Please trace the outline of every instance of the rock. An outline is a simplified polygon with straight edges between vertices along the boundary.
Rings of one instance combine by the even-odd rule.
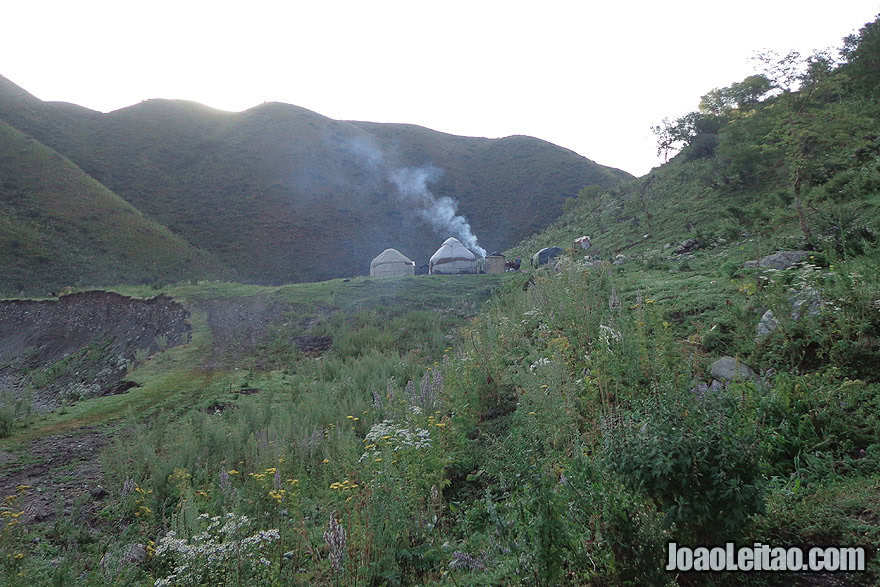
[[[615,256],[615,258],[613,262],[614,265],[621,265],[625,263],[627,259],[626,255],[619,254]]]
[[[814,288],[808,287],[794,295],[791,299],[792,307],[792,318],[797,319],[801,316],[805,315],[813,317],[818,316],[824,303],[818,290]],[[802,309],[805,304],[806,309]]]
[[[675,254],[685,254],[691,252],[697,248],[698,242],[694,239],[688,239],[682,242],[674,251]]]
[[[776,320],[772,310],[767,310],[763,315],[757,326],[757,336],[760,337],[768,335],[775,331],[778,327],[778,321]]]
[[[724,388],[724,384],[717,380],[713,379],[710,385],[703,382],[698,383],[695,387],[691,389],[691,392],[696,394],[701,395],[709,391],[715,392],[719,392]]]
[[[759,261],[755,260],[751,260],[743,263],[743,267],[746,268],[757,268],[759,265]]]
[[[572,260],[568,257],[560,257],[553,267],[554,271],[558,273],[568,270],[572,267]]]
[[[670,243],[666,243],[663,248],[666,250],[671,249],[673,245]]]
[[[795,294],[789,298],[792,308],[791,316],[793,320],[797,320],[804,315],[812,317],[818,316],[824,303],[818,290],[814,288],[807,288]],[[756,342],[762,337],[770,334],[778,328],[779,324],[772,310],[767,310],[763,315],[758,324],[756,330]]]
[[[96,500],[102,499],[108,495],[108,493],[102,486],[98,485],[91,490],[91,497]]]
[[[810,255],[810,251],[780,251],[762,258],[759,263],[759,267],[782,270],[792,267]]]
[[[724,356],[715,361],[710,368],[710,374],[716,379],[723,382],[732,381],[740,379],[757,379],[757,374],[749,367],[743,363],[732,357]]]

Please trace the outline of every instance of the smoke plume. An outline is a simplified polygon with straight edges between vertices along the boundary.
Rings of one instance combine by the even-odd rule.
[[[389,165],[383,152],[368,138],[360,136],[349,139],[349,148],[363,166],[373,172],[385,174],[388,180],[396,186],[398,199],[409,205],[410,209],[441,233],[455,236],[471,251],[485,258],[486,251],[478,245],[477,239],[466,219],[457,213],[458,201],[448,196],[436,197],[428,187],[430,183],[436,182],[443,174],[441,169],[431,165],[417,168]]]
[[[433,195],[427,184],[437,180],[441,174],[441,169],[432,166],[416,168],[399,168],[392,171],[389,175],[390,181],[397,187],[399,194],[406,202],[414,204],[414,208],[420,216],[441,232],[445,231],[457,237],[468,249],[481,256],[485,257],[486,251],[477,244],[477,238],[473,233],[469,224],[463,216],[457,214],[457,201],[450,197],[446,196],[439,198]]]

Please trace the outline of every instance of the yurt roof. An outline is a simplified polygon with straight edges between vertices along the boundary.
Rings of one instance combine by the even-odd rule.
[[[430,259],[431,264],[435,264],[459,260],[468,261],[476,261],[476,256],[457,239],[453,237],[449,237],[434,254]]]
[[[385,250],[372,260],[371,267],[379,265],[395,263],[414,264],[411,260],[397,250],[392,248],[385,249]]]

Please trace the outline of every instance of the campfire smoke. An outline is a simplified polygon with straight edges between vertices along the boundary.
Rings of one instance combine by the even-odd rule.
[[[397,189],[396,197],[408,204],[419,217],[425,220],[441,234],[455,236],[469,249],[476,254],[485,257],[487,251],[480,247],[468,221],[457,213],[458,203],[454,198],[446,196],[436,197],[429,188],[429,184],[437,181],[444,174],[441,169],[432,165],[420,167],[406,167],[389,164],[383,152],[372,141],[365,137],[352,137],[349,142],[349,150],[365,168],[374,173],[382,173]]]

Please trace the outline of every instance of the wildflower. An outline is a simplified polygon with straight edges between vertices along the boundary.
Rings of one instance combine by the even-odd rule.
[[[324,533],[323,537],[330,550],[329,558],[334,572],[338,573],[342,571],[342,564],[346,548],[346,532],[336,519],[335,512],[332,512],[330,518],[327,529]]]
[[[20,491],[22,491],[33,488],[31,487],[33,486],[21,484],[17,486],[17,490]]]
[[[535,416],[536,414],[536,412],[534,411],[532,411],[527,414],[530,416]]]
[[[299,483],[299,479],[288,479],[287,482],[293,486],[300,484]]]
[[[219,485],[221,490],[224,494],[228,494],[232,490],[232,486],[229,479],[229,475],[225,470],[221,470],[219,474]]]
[[[325,464],[328,464],[330,462],[329,459],[324,458],[322,462]]]
[[[272,474],[276,473],[277,469],[273,467],[274,468],[267,468],[265,471],[265,473],[270,474],[270,473]]]

